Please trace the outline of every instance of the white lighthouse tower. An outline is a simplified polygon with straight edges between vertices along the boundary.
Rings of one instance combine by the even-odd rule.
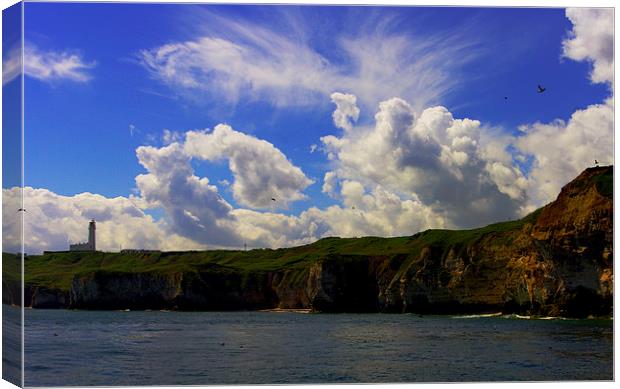
[[[84,243],[70,244],[70,251],[96,251],[96,224],[93,218],[89,223],[89,229],[88,242]]]
[[[96,251],[96,224],[94,219],[92,219],[89,223],[89,232],[88,243],[90,247],[90,250],[95,251]]]

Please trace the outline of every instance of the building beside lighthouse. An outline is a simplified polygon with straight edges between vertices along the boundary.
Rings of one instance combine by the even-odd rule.
[[[84,243],[70,244],[69,251],[96,251],[96,224],[94,220],[89,221],[89,227],[88,242]]]

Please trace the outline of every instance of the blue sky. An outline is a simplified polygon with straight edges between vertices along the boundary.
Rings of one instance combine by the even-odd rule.
[[[566,55],[562,43],[571,38],[574,25],[564,9],[454,8],[395,7],[223,6],[208,5],[25,3],[25,38],[36,58],[49,58],[42,65],[51,67],[54,60],[72,58],[79,64],[74,72],[51,74],[34,65],[25,77],[26,185],[70,197],[87,191],[108,198],[146,195],[137,189],[136,176],[147,172],[136,156],[136,148],[147,145],[162,149],[164,129],[181,134],[191,130],[211,129],[223,122],[236,131],[267,142],[277,149],[314,184],[301,184],[293,193],[306,198],[291,198],[284,207],[247,206],[222,179],[232,183],[237,179],[226,155],[213,159],[194,155],[190,160],[196,177],[206,177],[231,207],[277,211],[293,217],[312,207],[346,206],[346,194],[331,194],[323,187],[326,172],[341,170],[338,182],[359,181],[368,194],[379,187],[388,189],[402,200],[413,199],[438,210],[442,207],[425,198],[423,186],[394,187],[387,178],[350,173],[361,166],[345,162],[347,151],[341,148],[330,158],[327,145],[320,138],[329,135],[346,138],[347,129],[337,127],[332,115],[336,107],[331,92],[355,95],[360,117],[347,116],[360,133],[372,130],[380,102],[399,97],[409,104],[417,119],[426,108],[443,105],[454,119],[478,120],[483,133],[480,144],[487,142],[484,134],[493,134],[493,140],[514,139],[516,145],[503,145],[512,162],[507,167],[524,180],[532,180],[532,163],[544,164],[524,139],[519,153],[516,139],[523,135],[519,128],[561,121],[569,129],[572,114],[595,104],[604,104],[611,95],[609,83],[590,80],[596,54],[579,61]],[[530,200],[520,199],[519,207],[538,205],[544,196],[529,195]],[[174,57],[155,59],[168,45],[174,47]],[[167,213],[155,205],[143,210],[158,217]],[[535,93],[538,83],[548,88],[544,94]],[[214,61],[211,46],[222,50]],[[459,227],[461,218],[445,225]],[[488,171],[493,163],[481,161]],[[495,184],[504,195],[510,191]],[[475,156],[492,153],[481,149]],[[256,60],[256,68],[246,66]]]
[[[143,170],[136,162],[135,148],[148,141],[148,134],[159,137],[163,129],[181,131],[206,128],[225,122],[242,131],[258,135],[274,144],[312,176],[321,178],[325,158],[308,153],[310,145],[318,143],[321,136],[334,132],[331,117],[332,107],[328,100],[319,106],[278,110],[266,104],[241,102],[234,106],[213,107],[213,101],[194,101],[181,99],[143,70],[135,58],[140,50],[190,38],[199,29],[182,22],[197,9],[207,9],[231,19],[252,20],[268,26],[277,21],[270,9],[279,7],[167,5],[137,4],[56,4],[27,3],[26,8],[26,38],[42,49],[57,50],[78,50],[86,61],[98,63],[89,73],[94,77],[90,83],[45,82],[26,78],[27,142],[27,185],[48,188],[65,195],[89,191],[109,196],[129,195],[136,175]],[[589,65],[561,59],[561,42],[571,27],[563,9],[545,10],[395,8],[388,9],[336,7],[317,8],[290,7],[311,25],[319,19],[320,31],[309,28],[318,47],[330,60],[339,56],[327,41],[336,30],[355,34],[357,22],[374,13],[397,14],[402,20],[395,32],[429,34],[448,31],[459,32],[459,26],[465,26],[466,39],[478,39],[482,55],[463,69],[462,85],[439,101],[459,117],[472,117],[494,126],[500,125],[508,131],[513,131],[523,123],[567,119],[574,110],[602,100],[608,95],[605,85],[592,85],[588,80]],[[230,178],[225,166],[199,166],[214,177]],[[539,96],[534,93],[539,82],[548,88],[547,95]],[[132,137],[128,128],[132,123],[140,131]],[[364,112],[363,116],[369,121],[375,112]]]

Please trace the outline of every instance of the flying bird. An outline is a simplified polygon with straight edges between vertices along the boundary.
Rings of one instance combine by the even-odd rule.
[[[537,92],[540,93],[542,93],[546,91],[546,88],[545,88],[540,85],[538,85],[537,88],[538,88]]]
[[[18,212],[26,212],[26,210],[22,208],[21,208],[16,211]]]
[[[506,100],[508,100],[508,97],[506,96],[503,98]]]
[[[271,198],[271,200],[275,202],[277,200],[275,198]]]

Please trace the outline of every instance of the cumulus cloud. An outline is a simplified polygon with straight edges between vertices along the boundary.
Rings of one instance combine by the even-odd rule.
[[[614,69],[614,8],[570,8],[566,10],[566,15],[573,25],[573,29],[569,32],[569,38],[563,41],[563,56],[578,61],[589,61],[593,67],[590,76],[593,83],[613,83]]]
[[[217,195],[217,188],[208,184],[208,179],[196,177],[190,163],[192,158],[210,161],[227,160],[234,179],[231,185],[233,196],[238,204],[256,208],[273,206],[272,197],[283,203],[304,197],[302,190],[312,182],[276,148],[270,143],[237,131],[226,125],[217,125],[213,131],[187,131],[183,143],[175,143],[159,148],[141,146],[137,152],[140,162],[149,173],[137,177],[136,181],[142,198],[148,207],[163,207],[174,231],[197,242],[226,247],[240,247],[244,242],[250,247],[278,247],[309,243],[325,236],[352,236],[371,235],[390,236],[412,234],[424,228],[445,226],[444,218],[416,199],[403,199],[386,188],[377,186],[370,190],[353,180],[337,183],[335,173],[327,172],[323,189],[343,201],[342,206],[335,205],[325,209],[311,208],[296,215],[286,215],[274,212],[261,212],[249,209],[234,208]],[[219,228],[220,233],[208,232],[204,228]],[[329,186],[332,176],[334,187]],[[217,213],[218,204],[223,207]],[[188,207],[198,203],[194,209]]]
[[[70,243],[87,241],[88,235],[88,221],[93,218],[97,220],[97,249],[115,251],[120,248],[144,248],[168,250],[184,247],[191,249],[205,247],[166,229],[164,222],[158,222],[141,210],[131,198],[122,197],[110,198],[90,193],[84,193],[71,196],[62,196],[45,189],[36,189],[27,186],[24,190],[24,206],[27,211],[24,215],[24,245],[26,253],[37,254],[45,250],[67,250]],[[20,252],[20,243],[21,224],[18,219],[23,214],[17,212],[14,204],[19,203],[21,197],[20,188],[3,189],[3,250],[7,252]]]
[[[212,132],[200,131],[187,131],[184,151],[188,156],[208,161],[227,160],[234,179],[231,187],[234,198],[240,204],[254,208],[285,207],[292,202],[306,198],[302,191],[313,182],[278,149],[271,143],[237,131],[227,125],[219,124]]]
[[[530,158],[532,162],[527,181],[530,208],[535,208],[555,199],[561,187],[597,160],[604,164],[613,164],[614,116],[614,97],[609,97],[604,102],[576,110],[568,121],[556,120],[549,123],[534,123],[521,126],[522,133],[512,143],[521,154],[521,158]],[[613,87],[614,63],[614,20],[613,9],[597,8],[571,8],[566,10],[566,15],[573,25],[568,38],[563,41],[563,56],[578,61],[589,61],[592,65],[590,76],[592,83],[606,83]]]
[[[336,92],[331,94],[331,101],[337,106],[332,115],[334,123],[337,127],[344,129],[346,131],[351,131],[353,122],[357,121],[360,111],[356,104],[357,97],[353,95]]]
[[[531,200],[535,205],[542,205],[555,199],[562,186],[568,182],[587,167],[592,166],[595,159],[604,164],[613,164],[614,110],[613,98],[609,98],[602,104],[591,105],[585,109],[575,111],[567,122],[559,120],[546,124],[536,123],[521,127],[523,133],[516,141],[516,145],[524,154],[533,156],[534,160],[529,177],[530,194]]]
[[[350,181],[342,195],[347,198],[347,206],[334,205],[324,209],[312,207],[296,216],[240,209],[233,210],[237,220],[237,230],[251,246],[283,247],[310,243],[322,237],[332,236],[347,237],[370,236],[398,236],[409,235],[429,227],[441,228],[446,226],[442,217],[436,214],[418,201],[401,199],[396,194],[379,187],[370,192],[365,191],[363,187]]]
[[[410,105],[402,99],[395,98],[380,102],[374,126],[346,131],[341,137],[331,136],[323,137],[322,141],[337,170],[326,176],[324,188],[331,191],[335,186],[337,176],[342,186],[342,194],[346,202],[361,195],[363,188],[382,188],[405,200],[417,201],[444,218],[446,224],[459,227],[473,227],[494,221],[511,219],[520,215],[523,210],[527,185],[521,171],[513,166],[505,149],[493,148],[494,143],[480,138],[492,138],[492,132],[482,127],[479,121],[467,119],[455,119],[446,108],[439,106],[425,109],[418,117]]]
[[[141,146],[135,152],[146,173],[136,176],[137,196],[110,198],[88,193],[71,196],[62,196],[44,189],[25,188],[27,253],[66,248],[68,243],[84,240],[88,220],[95,218],[98,223],[98,244],[102,250],[115,250],[119,247],[156,248],[167,250],[224,247],[282,247],[309,243],[326,236],[407,236],[428,228],[476,227],[490,222],[515,218],[554,198],[560,187],[577,174],[595,158],[604,163],[612,159],[613,100],[576,112],[568,122],[539,123],[522,127],[522,133],[515,137],[499,134],[471,119],[457,119],[443,106],[429,108],[416,115],[411,106],[401,99],[391,99],[380,103],[373,126],[352,128],[339,136],[331,135],[323,138],[324,150],[331,159],[334,169],[325,173],[322,191],[340,202],[323,209],[312,207],[296,215],[236,208],[224,200],[207,177],[197,177],[191,165],[192,158],[213,161],[227,159],[234,178],[233,195],[240,205],[253,191],[268,188],[285,202],[301,197],[310,180],[270,143],[220,125],[213,131],[190,131],[176,141],[161,147]],[[19,239],[19,189],[3,190],[4,225],[7,250],[17,251]],[[522,173],[515,161],[534,161],[527,177]],[[162,208],[164,216],[156,221],[144,211]]]
[[[329,171],[325,173],[323,181],[322,192],[327,194],[333,197],[336,190],[337,181],[337,177],[336,173],[332,171]]]
[[[296,28],[286,29],[286,33],[269,29],[257,24],[236,22],[207,12],[200,20],[204,30],[193,39],[169,43],[139,52],[138,59],[151,75],[182,95],[195,96],[210,96],[213,101],[234,104],[241,99],[268,102],[276,106],[304,106],[321,103],[336,90],[348,90],[359,98],[365,106],[369,107],[386,98],[398,96],[415,101],[418,108],[435,101],[457,85],[457,78],[453,77],[458,68],[478,55],[472,38],[458,42],[450,31],[441,36],[418,36],[389,34],[372,28],[359,32],[357,36],[334,36],[329,39],[344,52],[344,57],[333,60],[314,48],[302,34],[295,34]],[[301,20],[294,20],[297,27]],[[282,18],[283,22],[291,18]]]
[[[136,151],[139,162],[149,173],[136,176],[136,183],[141,197],[149,208],[162,208],[166,213],[170,229],[197,242],[204,244],[227,246],[239,246],[239,240],[230,226],[232,206],[225,201],[218,193],[217,187],[210,184],[208,178],[196,176],[182,145],[178,143],[173,143],[164,147],[141,146]]]

